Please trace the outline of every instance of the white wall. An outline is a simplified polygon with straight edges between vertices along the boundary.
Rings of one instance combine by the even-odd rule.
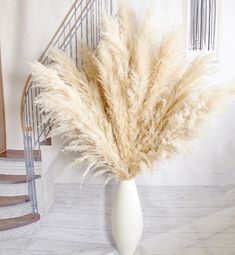
[[[0,0],[0,25],[2,49],[3,78],[4,86],[6,110],[7,147],[9,149],[22,149],[22,133],[20,127],[20,97],[29,71],[27,63],[38,58],[61,22],[74,0]]]
[[[6,100],[6,121],[8,133],[7,140],[8,148],[21,148],[22,143],[21,134],[19,127],[19,105],[21,92],[28,72],[26,62],[38,57],[69,7],[72,1],[60,0],[0,0],[1,37],[3,49],[4,84]],[[235,111],[235,105],[230,105],[223,115],[216,117],[201,137],[194,144],[191,151],[188,155],[178,156],[171,161],[160,165],[155,165],[153,169],[158,170],[156,175],[152,176],[145,175],[138,178],[139,184],[176,185],[221,185],[234,183],[235,179],[234,169],[235,167],[235,141],[234,137],[235,123],[235,118],[233,118]],[[222,65],[223,71],[222,77],[227,79],[235,75],[233,61],[235,54],[234,42],[235,36],[232,31],[232,24],[235,24],[235,16],[233,12],[235,5],[234,0],[220,0],[220,6],[219,59]],[[161,30],[176,24],[186,22],[185,5],[186,0],[179,0],[129,1],[130,5],[141,15],[143,9],[150,1],[153,5],[152,9],[156,10],[155,15],[156,23]],[[56,182],[79,182],[81,174],[78,170],[70,167],[70,157],[59,153],[56,156],[52,164],[56,171]],[[102,180],[97,179],[93,182],[99,182]]]

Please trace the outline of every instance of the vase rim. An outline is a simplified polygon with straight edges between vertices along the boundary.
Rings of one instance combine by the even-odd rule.
[[[135,180],[136,179],[132,178],[128,180],[121,180],[118,182],[123,183],[135,182]]]

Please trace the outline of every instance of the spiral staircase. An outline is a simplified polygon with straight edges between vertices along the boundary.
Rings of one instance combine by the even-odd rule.
[[[44,185],[45,182],[43,178],[48,178],[48,176],[44,177],[43,164],[43,156],[42,149],[46,146],[53,146],[53,141],[50,136],[51,125],[50,121],[43,123],[43,114],[34,103],[34,99],[40,94],[40,88],[34,87],[30,75],[26,82],[22,93],[20,114],[21,126],[23,132],[24,146],[24,150],[6,150],[0,154],[0,240],[19,236],[23,233],[29,233],[39,227],[39,223],[40,215],[46,212],[43,198],[48,191],[48,186]],[[114,0],[76,0],[73,4],[39,59],[39,61],[45,65],[49,64],[48,56],[51,49],[59,49],[64,51],[73,58],[77,66],[82,66],[82,59],[79,53],[79,49],[83,43],[94,49],[99,41],[100,35],[101,13],[104,8],[109,13],[113,14],[114,4]],[[52,185],[53,180],[49,179]]]

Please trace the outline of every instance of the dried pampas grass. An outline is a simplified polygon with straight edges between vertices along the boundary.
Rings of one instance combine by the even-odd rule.
[[[176,30],[162,37],[160,44],[156,42],[147,18],[136,27],[136,18],[133,13],[125,8],[121,8],[119,17],[114,18],[104,13],[101,40],[95,51],[87,49],[83,52],[83,66],[79,69],[75,64],[64,52],[54,51],[50,54],[51,64],[46,67],[39,63],[32,64],[32,75],[35,85],[42,88],[42,93],[36,98],[36,103],[50,120],[53,124],[52,134],[61,136],[68,142],[64,150],[78,153],[74,164],[83,163],[86,167],[85,178],[89,173],[97,176],[105,174],[107,181],[113,178],[120,180],[128,180],[136,176],[141,170],[142,163],[150,166],[153,161],[172,156],[187,141],[195,136],[207,119],[218,107],[225,100],[234,95],[234,86],[206,87],[207,78],[214,74],[212,60],[207,56],[198,56],[190,62],[185,59],[183,39]]]

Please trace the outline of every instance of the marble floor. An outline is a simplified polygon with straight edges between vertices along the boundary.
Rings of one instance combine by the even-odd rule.
[[[136,255],[235,255],[235,186],[231,185],[225,186],[215,186],[211,187],[201,186],[190,186],[138,187],[142,203],[144,215],[144,234]],[[56,187],[56,200],[54,206],[46,216],[42,217],[40,230],[30,236],[0,242],[0,255],[117,255],[113,243],[110,224],[110,215],[113,195],[115,190],[112,185],[104,187],[97,185],[84,186],[81,190],[78,184],[58,184]]]

